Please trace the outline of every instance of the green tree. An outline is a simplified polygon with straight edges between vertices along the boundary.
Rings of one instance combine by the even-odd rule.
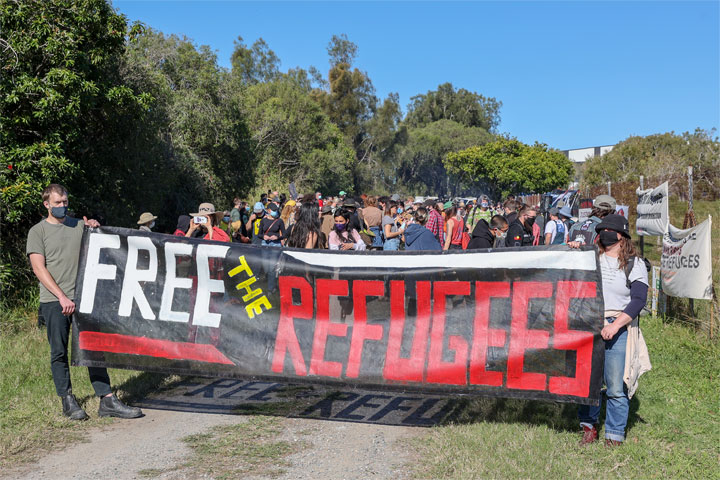
[[[676,184],[685,185],[685,176],[688,166],[693,165],[696,193],[714,198],[720,197],[720,144],[714,130],[696,129],[693,133],[687,132],[680,135],[671,132],[646,136],[631,136],[619,143],[609,152],[602,156],[589,159],[583,167],[583,183],[590,186],[604,184],[609,181],[616,182],[636,181],[640,175],[658,182],[668,180],[672,187]]]
[[[397,147],[397,158],[395,164],[396,176],[395,185],[412,193],[427,195],[448,194],[457,194],[460,186],[460,177],[446,168],[445,157],[450,153],[461,149],[484,144],[492,140],[493,136],[481,127],[468,127],[452,120],[443,119],[419,128],[408,129],[406,133],[407,137],[404,144]]]
[[[128,27],[124,17],[116,13],[104,0],[0,1],[0,161],[2,165],[0,185],[2,236],[2,259],[0,263],[0,278],[3,288],[12,283],[16,287],[31,278],[22,249],[24,237],[30,225],[41,216],[40,193],[47,184],[54,182],[66,183],[82,176],[92,182],[93,171],[78,163],[79,159],[92,159],[92,147],[106,119],[116,116],[134,115],[148,107],[152,100],[149,95],[137,94],[123,84],[119,71],[127,35],[131,40],[141,31],[139,26]]]
[[[234,75],[243,82],[250,84],[270,81],[276,78],[280,75],[279,69],[280,61],[276,54],[269,47],[261,37],[253,43],[252,47],[249,48],[244,44],[242,36],[238,36],[237,40],[234,43],[235,47],[231,57],[231,62]]]
[[[487,97],[461,88],[456,90],[450,82],[439,85],[437,91],[429,91],[425,94],[417,95],[411,98],[405,122],[409,127],[420,127],[439,120],[445,119],[452,120],[468,127],[480,127],[493,134],[500,121],[499,111],[502,103],[491,97]]]
[[[560,151],[550,149],[543,144],[526,145],[514,138],[500,137],[496,141],[447,154],[444,163],[449,172],[460,176],[466,182],[484,182],[489,194],[495,197],[503,197],[511,193],[540,193],[564,186],[570,181],[573,173],[573,164]]]
[[[333,36],[327,48],[331,66],[328,76],[328,90],[313,90],[314,97],[323,108],[332,122],[337,125],[355,152],[355,160],[352,167],[353,177],[352,183],[354,191],[360,191],[369,185],[372,174],[369,166],[372,156],[373,145],[368,132],[368,123],[375,113],[377,101],[374,86],[366,73],[352,67],[352,63],[357,53],[357,46],[348,40],[346,35]]]
[[[295,78],[287,77],[275,81],[253,85],[242,95],[243,111],[251,130],[255,153],[258,161],[257,174],[260,179],[267,178],[276,186],[278,181],[285,185],[293,180],[299,190],[337,191],[348,187],[352,179],[351,171],[354,155],[337,126],[332,123],[322,109],[298,83]]]

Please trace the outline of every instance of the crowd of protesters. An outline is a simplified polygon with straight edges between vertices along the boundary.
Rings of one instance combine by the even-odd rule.
[[[590,217],[578,223],[568,205],[541,211],[538,205],[527,205],[511,195],[502,202],[494,203],[485,195],[470,200],[448,201],[432,198],[422,201],[413,197],[360,195],[354,198],[341,191],[337,196],[325,198],[318,192],[293,199],[271,190],[254,203],[235,198],[229,211],[219,211],[210,203],[201,203],[196,212],[178,217],[175,235],[220,241],[248,243],[262,246],[341,250],[408,250],[425,251],[561,245],[576,242],[590,245],[595,239],[595,227],[606,216],[615,211],[616,203],[612,196],[602,195],[595,199]],[[137,222],[140,230],[151,231],[157,217],[145,211]]]

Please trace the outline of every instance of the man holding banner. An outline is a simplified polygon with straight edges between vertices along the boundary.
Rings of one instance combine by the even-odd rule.
[[[51,369],[57,394],[62,400],[63,414],[73,420],[86,420],[88,416],[78,403],[72,392],[67,351],[70,326],[75,309],[75,285],[78,268],[78,259],[85,224],[91,227],[99,227],[97,220],[80,220],[67,216],[68,196],[66,189],[59,184],[52,184],[44,189],[42,196],[44,205],[48,212],[47,217],[31,228],[27,240],[26,252],[34,272],[40,283],[40,310],[47,323],[47,334],[51,349]],[[88,367],[90,378],[96,394],[100,399],[99,416],[111,416],[125,418],[136,418],[142,416],[141,409],[126,406],[111,391],[109,377],[105,368],[99,367]]]

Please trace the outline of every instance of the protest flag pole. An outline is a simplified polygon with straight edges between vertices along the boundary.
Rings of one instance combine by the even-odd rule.
[[[639,238],[639,245],[640,249],[641,257],[644,257],[644,235],[640,235]],[[640,190],[644,190],[644,176],[642,175],[641,174],[639,178],[640,182]],[[636,227],[636,232],[637,230],[637,225]],[[637,217],[636,220],[637,222]]]
[[[691,228],[697,225],[696,224],[693,207],[693,167],[691,164],[688,168],[688,211],[686,215],[684,223],[688,224],[682,228]],[[689,300],[689,304],[691,316],[693,318],[695,317],[694,312],[694,301],[691,297]]]

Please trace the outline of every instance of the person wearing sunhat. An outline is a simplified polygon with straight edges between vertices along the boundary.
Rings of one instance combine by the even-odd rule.
[[[607,216],[614,213],[617,205],[616,201],[611,195],[600,195],[594,199],[590,218],[582,222],[578,222],[573,225],[569,232],[568,241],[578,242],[582,244],[592,245],[596,240],[596,232],[595,227]]]
[[[142,231],[151,232],[153,227],[155,226],[155,221],[158,217],[149,212],[143,212],[137,222],[138,226],[139,225],[138,229]]]
[[[630,399],[636,391],[638,379],[641,374],[651,369],[647,348],[640,332],[637,318],[646,304],[648,288],[648,274],[645,263],[637,254],[630,236],[628,220],[622,215],[608,214],[594,227],[598,237],[599,262],[601,270],[605,322],[600,334],[605,342],[604,369],[604,381],[606,387],[605,446],[620,446],[624,440],[629,412]],[[600,406],[582,406],[577,410],[583,435],[579,445],[585,445],[595,442],[598,438]],[[580,247],[580,242],[569,242],[569,247]]]
[[[230,242],[230,238],[226,232],[219,228],[220,220],[224,213],[221,211],[216,211],[213,203],[201,203],[196,213],[189,214],[192,218],[189,228],[185,236],[196,238],[201,237],[207,240]]]

